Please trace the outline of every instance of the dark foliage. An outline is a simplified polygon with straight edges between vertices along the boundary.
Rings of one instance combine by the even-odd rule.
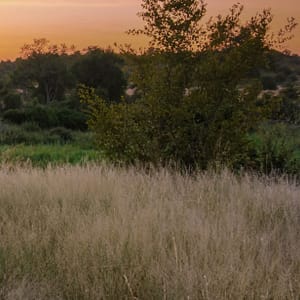
[[[83,130],[87,129],[86,121],[87,121],[86,115],[84,113],[73,110],[67,108],[63,108],[54,106],[36,105],[21,109],[9,110],[4,113],[3,117],[6,121],[17,124],[21,124],[27,122],[31,122],[37,124],[41,128],[50,128],[59,126],[74,130]]]
[[[78,62],[73,66],[72,70],[75,77],[78,82],[87,86],[92,87],[96,89],[98,95],[99,95],[108,101],[119,102],[126,86],[126,81],[123,73],[121,69],[123,62],[121,58],[110,50],[105,51],[98,48],[90,48],[86,54],[80,58]]]

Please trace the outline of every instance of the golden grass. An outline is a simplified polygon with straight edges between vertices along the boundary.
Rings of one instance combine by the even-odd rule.
[[[300,299],[300,188],[284,180],[261,179],[248,175],[239,178],[226,171],[219,174],[203,174],[193,177],[163,170],[148,174],[142,170],[116,168],[107,166],[67,167],[49,168],[45,170],[30,168],[17,168],[12,170],[2,165],[0,172],[0,299]]]

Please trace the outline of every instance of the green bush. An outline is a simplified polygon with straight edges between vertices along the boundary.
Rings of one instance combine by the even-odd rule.
[[[53,127],[58,125],[58,121],[55,110],[51,107],[48,107],[40,105],[36,105],[34,106],[26,107],[23,109],[15,109],[6,111],[3,115],[4,120],[17,124],[21,124],[26,122],[35,123],[40,127],[43,128],[48,128]]]
[[[277,85],[276,78],[275,78],[272,76],[263,76],[261,79],[264,91],[265,90],[275,90],[277,89]]]
[[[47,132],[43,131],[28,131],[24,130],[21,126],[2,125],[0,131],[0,144],[12,145],[19,144],[33,145],[36,144],[45,144],[60,143],[62,139],[58,136],[50,135]]]
[[[3,115],[4,120],[16,124],[28,123],[32,123],[36,124],[39,128],[46,129],[56,127],[63,127],[74,130],[87,130],[87,119],[85,114],[81,112],[61,106],[32,105],[23,109],[15,109],[6,111]]]
[[[5,96],[3,100],[4,108],[4,110],[15,109],[19,109],[21,107],[22,103],[21,96],[18,94],[9,94]]]
[[[74,130],[86,130],[87,128],[87,118],[85,114],[81,112],[74,110],[66,108],[56,108],[56,114],[58,121],[58,126],[59,126]]]
[[[276,172],[294,174],[300,174],[300,147],[299,130],[294,131],[285,124],[283,123],[276,123],[272,124],[266,124],[260,127],[258,131],[251,136],[252,148],[250,159],[254,168],[268,174],[272,172]]]
[[[129,163],[132,163],[136,161],[154,161],[154,158],[157,154],[156,144],[147,136],[148,130],[147,126],[149,115],[147,115],[146,106],[144,111],[141,106],[134,104],[128,105],[124,103],[114,104],[108,105],[106,101],[94,95],[96,97],[90,100],[94,103],[91,105],[96,105],[98,109],[95,118],[90,120],[89,123],[90,127],[95,129],[95,138],[100,149],[104,152],[106,157],[115,161],[121,161]]]
[[[37,124],[42,128],[49,128],[54,127],[59,125],[59,121],[58,119],[56,110],[52,107],[50,106],[36,105],[26,108],[26,111],[25,109],[27,119],[25,120],[28,121],[33,122]]]
[[[3,119],[11,123],[20,124],[24,123],[27,119],[27,116],[24,110],[18,109],[11,109],[6,111],[5,111],[3,115]]]
[[[33,132],[33,131],[37,132],[41,131],[41,129],[39,125],[37,123],[33,122],[24,122],[21,126],[22,129],[29,132]]]
[[[72,131],[73,140],[72,144],[76,145],[82,149],[96,149],[95,140],[95,136],[94,132],[88,131]]]
[[[278,112],[274,113],[273,118],[290,124],[299,125],[300,123],[300,97],[296,87],[292,85],[290,85],[284,89],[281,93],[281,96],[282,100],[279,107]]]
[[[50,129],[49,134],[52,136],[59,136],[62,142],[69,142],[73,140],[73,136],[71,130],[67,129],[63,127],[58,127]]]

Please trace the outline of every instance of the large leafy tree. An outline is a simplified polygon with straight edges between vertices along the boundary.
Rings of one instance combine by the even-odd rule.
[[[80,83],[96,89],[98,94],[100,95],[108,101],[119,102],[126,86],[126,81],[123,72],[121,68],[123,63],[121,58],[111,50],[105,50],[95,47],[89,47],[87,51],[75,64],[72,69],[76,80]]]
[[[70,82],[70,78],[65,59],[67,55],[73,52],[73,48],[69,48],[65,45],[52,45],[45,39],[36,39],[30,44],[26,44],[21,48],[22,59],[18,59],[18,66],[14,76],[14,81],[22,88],[31,91],[33,96],[38,97],[42,103],[48,104],[52,102],[61,100],[64,96],[65,90]]]
[[[174,161],[185,166],[205,168],[212,164],[220,164],[236,165],[242,161],[248,146],[246,136],[248,131],[256,127],[259,123],[272,109],[272,103],[259,101],[257,97],[261,88],[260,83],[251,74],[266,62],[266,54],[272,46],[285,40],[295,25],[294,19],[290,20],[284,30],[280,31],[277,39],[269,33],[272,16],[270,10],[265,10],[246,21],[242,21],[243,6],[238,4],[233,6],[227,15],[212,18],[206,23],[201,23],[206,11],[206,4],[199,0],[143,0],[141,16],[145,23],[144,29],[133,30],[129,33],[146,35],[150,40],[149,48],[141,54],[134,51],[125,52],[132,63],[132,80],[136,85],[140,98],[133,104],[124,103],[108,106],[90,90],[82,90],[82,98],[89,103],[91,116],[90,125],[96,131],[99,143],[109,156],[130,161],[136,160],[159,163]]]

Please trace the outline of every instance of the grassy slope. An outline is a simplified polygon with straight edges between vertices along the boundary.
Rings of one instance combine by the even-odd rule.
[[[238,178],[227,172],[220,174],[200,174],[193,178],[164,170],[147,174],[142,171],[90,166],[82,167],[66,167],[41,169],[31,168],[16,168],[3,165],[0,172],[0,299],[297,299],[300,294],[300,217],[299,187],[283,180],[259,179],[249,176]]]

